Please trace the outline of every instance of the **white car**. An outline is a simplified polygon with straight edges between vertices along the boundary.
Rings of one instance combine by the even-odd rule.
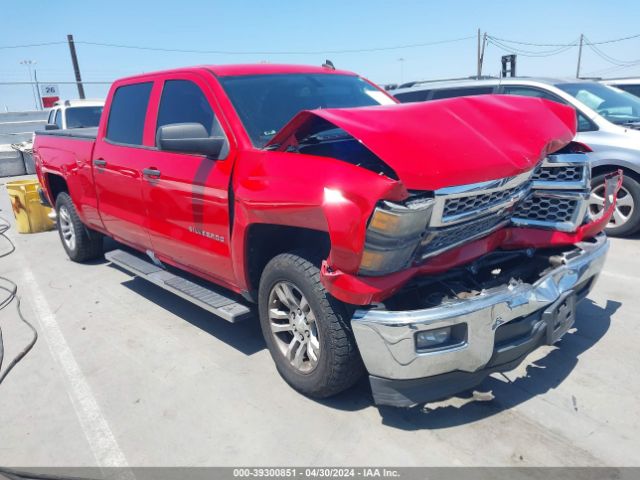
[[[104,107],[104,101],[100,100],[65,100],[56,102],[49,113],[45,129],[50,130],[58,129],[63,130],[77,128],[97,127]]]
[[[604,206],[603,179],[606,173],[619,169],[624,171],[624,182],[618,194],[616,209],[606,232],[617,237],[631,235],[640,229],[640,98],[618,89],[592,81],[547,79],[543,78],[514,77],[483,80],[465,80],[410,83],[389,92],[402,102],[413,102],[482,94],[508,94],[539,97],[569,105],[576,109],[578,130],[575,140],[587,148],[592,168],[592,192],[590,206],[592,214],[597,215]]]

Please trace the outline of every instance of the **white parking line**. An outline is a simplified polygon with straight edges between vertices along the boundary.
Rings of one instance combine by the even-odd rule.
[[[91,389],[80,368],[57,323],[56,318],[25,260],[23,258],[21,263],[25,266],[23,271],[24,285],[30,293],[29,297],[37,315],[41,330],[42,336],[46,341],[54,357],[61,367],[69,384],[68,393],[84,433],[99,467],[120,467],[117,478],[128,479],[136,479],[129,467],[126,458],[119,445],[93,394]]]

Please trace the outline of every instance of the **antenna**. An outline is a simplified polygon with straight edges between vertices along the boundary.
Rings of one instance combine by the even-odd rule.
[[[323,68],[332,69],[330,70],[335,70],[335,67],[332,61],[328,59],[326,59],[324,64],[323,62],[322,66]]]

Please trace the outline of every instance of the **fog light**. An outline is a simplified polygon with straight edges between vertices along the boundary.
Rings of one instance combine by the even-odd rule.
[[[416,335],[416,345],[417,349],[428,349],[448,344],[451,337],[451,326],[437,329],[418,332]]]

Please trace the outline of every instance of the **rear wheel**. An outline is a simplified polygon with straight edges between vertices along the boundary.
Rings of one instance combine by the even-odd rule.
[[[82,222],[69,195],[64,192],[58,195],[55,203],[58,225],[58,230],[62,244],[70,259],[77,262],[81,262],[97,258],[103,254],[103,235],[85,226]]]
[[[320,282],[319,266],[307,259],[303,252],[281,254],[273,258],[264,269],[260,282],[259,305],[261,328],[271,355],[281,376],[294,388],[304,394],[317,398],[324,398],[338,393],[352,386],[364,374],[364,368],[350,328],[350,318],[344,305],[329,295]]]
[[[616,197],[616,206],[610,221],[607,226],[606,233],[612,236],[624,236],[631,235],[640,228],[640,184],[632,177],[625,175],[623,179],[623,183]],[[589,202],[589,206],[592,216],[597,216],[602,213],[604,206],[604,189],[605,173],[592,178],[592,190]]]

